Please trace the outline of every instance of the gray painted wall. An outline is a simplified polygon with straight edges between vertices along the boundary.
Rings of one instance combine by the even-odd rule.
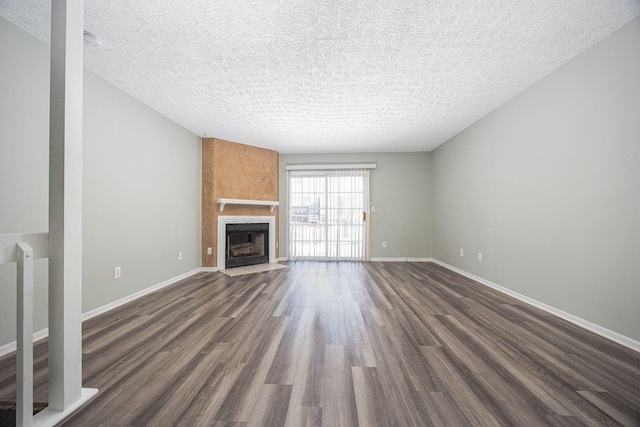
[[[280,154],[279,159],[279,190],[280,206],[279,227],[280,257],[287,257],[287,236],[286,232],[287,222],[287,177],[285,168],[287,164],[351,163],[377,162],[377,168],[370,172],[370,203],[377,208],[370,216],[371,258],[430,258],[432,237],[431,224],[431,181],[429,177],[431,166],[431,153],[421,152],[419,153],[370,153],[348,154]],[[382,241],[387,241],[387,247],[382,249]]]
[[[89,311],[199,267],[200,255],[201,140],[197,137],[90,72],[85,70],[84,91],[83,268],[83,312]],[[0,17],[0,163],[0,233],[48,231],[48,153],[49,47]],[[15,295],[16,265],[0,265],[0,346],[15,340]],[[46,292],[47,260],[36,261],[35,331],[47,328]],[[112,280],[113,266],[122,266],[122,279]],[[178,260],[178,251],[183,251],[183,261]]]
[[[433,152],[434,258],[636,340],[640,339],[640,165],[640,19],[636,19],[446,143]],[[477,252],[482,252],[485,261],[478,263]],[[465,257],[459,257],[459,248],[465,248]]]

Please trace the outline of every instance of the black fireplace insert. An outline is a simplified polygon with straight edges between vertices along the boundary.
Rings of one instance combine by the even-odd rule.
[[[226,235],[225,268],[230,268],[265,263],[269,262],[269,223],[246,223],[242,224],[226,224]]]

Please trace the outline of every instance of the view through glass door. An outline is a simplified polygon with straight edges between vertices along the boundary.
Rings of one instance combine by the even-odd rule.
[[[288,170],[289,206],[289,259],[338,260],[347,260],[362,261],[367,260],[367,228],[366,215],[368,203],[369,173],[368,169],[341,169],[337,170]]]

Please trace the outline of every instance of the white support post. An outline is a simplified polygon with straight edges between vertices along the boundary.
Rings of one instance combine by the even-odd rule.
[[[84,13],[83,0],[52,0],[51,5],[50,157],[49,168],[49,404],[46,413],[36,415],[36,424],[54,422],[56,416],[66,416],[90,394],[82,390],[82,328],[81,324],[82,260],[82,140],[83,94],[83,17]]]
[[[33,423],[33,251],[27,243],[22,242],[16,245],[16,256],[18,265],[17,276],[17,344],[16,363],[17,367],[16,378],[16,426],[31,427]]]
[[[57,424],[97,393],[97,389],[82,389],[82,326],[81,322],[82,284],[82,143],[83,87],[84,9],[83,0],[51,0],[50,114],[49,193],[49,334],[48,345],[49,367],[49,395],[48,408],[34,416],[34,426],[52,426]]]

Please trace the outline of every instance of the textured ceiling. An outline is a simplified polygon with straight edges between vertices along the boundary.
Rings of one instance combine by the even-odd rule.
[[[221,138],[286,152],[424,151],[433,149],[640,14],[640,0],[432,0],[351,0],[245,0],[194,1],[190,0],[85,0],[85,27],[104,40],[102,49],[85,49],[85,67],[196,134]],[[49,41],[50,0],[0,0],[0,15],[44,41]]]

